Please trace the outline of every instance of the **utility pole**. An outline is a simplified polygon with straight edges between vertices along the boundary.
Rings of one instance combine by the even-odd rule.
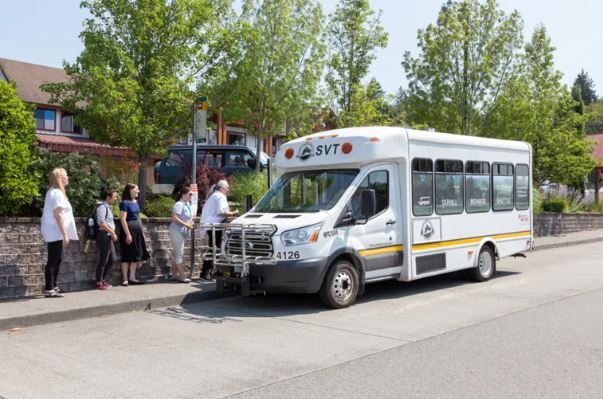
[[[196,177],[197,167],[197,134],[199,129],[200,136],[205,138],[207,140],[207,97],[199,97],[194,100],[192,110],[193,126],[192,160],[191,183],[191,205],[193,218],[197,216],[198,208],[198,190]],[[192,279],[195,261],[195,232],[194,229],[191,233],[191,255],[190,274]]]

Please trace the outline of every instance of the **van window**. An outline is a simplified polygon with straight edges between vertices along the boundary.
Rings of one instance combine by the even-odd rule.
[[[492,206],[494,211],[503,211],[514,210],[513,198],[514,169],[512,164],[494,163],[492,167],[492,188],[493,192],[492,199],[493,201]]]
[[[209,150],[205,152],[205,158],[202,162],[207,162],[208,167],[214,169],[221,168],[222,164],[223,152],[219,150]]]
[[[469,213],[488,212],[490,209],[490,166],[488,162],[483,162],[467,161],[466,165],[465,186],[466,184],[465,199],[465,204],[466,212]]]
[[[186,166],[190,167],[191,163],[192,155],[192,150],[173,150],[175,151],[170,151],[165,161],[165,166],[176,167],[186,167]]]
[[[530,198],[529,194],[530,192],[529,169],[528,165],[522,164],[517,164],[515,171],[515,205],[517,210],[528,210],[530,202]]]
[[[245,167],[249,168],[254,158],[252,154],[246,151],[238,150],[232,151],[226,151],[225,156],[225,167],[236,167],[241,168]]]
[[[375,214],[378,214],[388,208],[389,202],[389,196],[388,171],[374,171],[365,177],[352,197],[351,202],[351,206],[354,219],[355,218],[363,217],[362,212],[362,191],[371,189],[375,191],[376,201],[376,210]]]
[[[437,214],[458,214],[463,212],[463,162],[455,160],[437,160],[435,166],[435,192],[436,204],[435,209]]]
[[[413,214],[416,216],[430,216],[433,212],[433,162],[431,159],[419,158],[415,158],[412,162],[412,186]]]

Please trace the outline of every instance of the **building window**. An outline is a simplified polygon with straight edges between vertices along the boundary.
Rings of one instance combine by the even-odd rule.
[[[492,172],[493,210],[498,211],[506,211],[513,210],[514,205],[513,202],[514,168],[512,164],[493,163]]]
[[[233,145],[246,145],[246,137],[245,133],[243,133],[228,131],[228,144]]]
[[[463,209],[463,162],[452,160],[437,160],[435,166],[435,202],[436,213],[441,215],[462,213]]]
[[[74,115],[66,112],[62,112],[61,117],[61,132],[66,133],[82,134],[81,133],[81,128],[75,123],[75,119]]]
[[[465,186],[466,184],[465,199],[466,213],[488,212],[490,209],[490,166],[488,162],[482,162],[468,161],[466,164]]]
[[[515,171],[515,205],[517,210],[525,210],[529,209],[530,201],[530,193],[529,169],[528,165],[522,164],[517,164]]]
[[[35,111],[36,127],[37,130],[41,130],[56,131],[56,110],[52,109],[37,108]]]
[[[431,159],[415,158],[412,162],[412,188],[413,214],[416,216],[430,216],[433,212],[433,163]]]

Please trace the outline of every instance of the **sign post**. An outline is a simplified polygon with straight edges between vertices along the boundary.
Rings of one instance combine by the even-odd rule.
[[[194,100],[192,109],[193,125],[192,161],[191,182],[191,203],[193,218],[197,216],[198,206],[198,190],[196,178],[197,170],[197,134],[199,129],[199,134],[207,139],[207,97],[199,97]],[[191,253],[190,276],[192,279],[194,270],[195,258],[195,231],[193,230],[191,234]]]

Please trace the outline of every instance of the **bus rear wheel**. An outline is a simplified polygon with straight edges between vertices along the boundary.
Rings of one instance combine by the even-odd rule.
[[[319,293],[324,304],[335,309],[344,308],[353,304],[358,294],[359,286],[359,279],[357,271],[352,263],[345,261],[339,261],[331,267],[324,280]]]
[[[482,248],[479,254],[477,266],[475,268],[468,270],[468,277],[472,280],[478,282],[483,282],[491,279],[494,274],[496,270],[496,262],[494,252],[490,246],[486,245],[482,247]]]

